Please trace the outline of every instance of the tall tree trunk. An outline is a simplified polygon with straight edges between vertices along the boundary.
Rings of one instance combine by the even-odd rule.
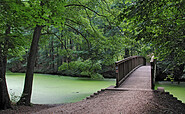
[[[37,25],[34,30],[33,38],[29,54],[27,64],[26,74],[24,88],[21,98],[18,102],[17,104],[20,105],[30,105],[31,96],[32,92],[33,76],[34,70],[34,66],[36,58],[37,51],[39,39],[41,35],[42,26],[39,26]]]
[[[5,76],[6,72],[7,56],[8,48],[8,36],[5,40],[4,44],[4,47],[1,47],[2,46],[3,46],[0,42],[0,109],[0,110],[3,109],[11,108],[11,104],[7,88],[6,80]],[[10,26],[6,26],[8,27],[5,34],[7,36],[9,33],[10,35]]]
[[[5,75],[6,71],[7,57],[2,55],[1,51],[0,54],[0,109],[4,109],[11,108],[11,104],[10,99],[8,93],[6,81]]]

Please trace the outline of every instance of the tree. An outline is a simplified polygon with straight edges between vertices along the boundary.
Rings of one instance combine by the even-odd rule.
[[[4,109],[11,108],[10,98],[9,97],[7,87],[5,75],[6,71],[7,58],[8,48],[8,41],[11,27],[9,26],[11,25],[5,24],[0,24],[1,29],[0,38],[1,38],[0,43],[0,109]],[[0,4],[0,8],[1,12],[0,10],[1,16],[0,14],[0,19],[1,21],[6,23],[6,21],[3,21],[2,18],[4,18],[5,14],[5,12],[9,13],[8,10],[9,6],[7,5],[5,1],[1,1],[3,2]],[[2,29],[3,28],[5,29]]]
[[[137,40],[139,40],[143,38],[146,43],[151,43],[151,45],[155,50],[154,49],[155,56],[165,64],[166,70],[164,71],[168,71],[172,74],[170,75],[175,75],[175,72],[178,68],[182,70],[185,64],[184,62],[185,46],[184,48],[185,43],[184,36],[184,29],[185,25],[184,16],[185,6],[184,8],[185,1],[181,0],[167,0],[161,1],[149,0],[151,1],[145,0],[136,0],[131,2],[127,2],[124,8],[122,13],[120,13],[119,17],[119,21],[123,23],[128,23],[131,28],[131,26],[135,27],[129,31],[134,31],[134,36],[135,36]],[[179,76],[176,75],[176,77],[180,78],[182,76],[182,72]]]
[[[5,74],[6,74],[7,59],[9,56],[10,55],[16,55],[17,52],[18,54],[20,49],[21,50],[24,43],[23,42],[23,38],[21,34],[20,35],[19,23],[21,21],[16,20],[20,17],[16,17],[13,13],[11,2],[6,0],[2,0],[0,3],[0,24],[0,109],[4,109],[11,108],[11,104],[7,89],[6,80]]]
[[[21,37],[22,36],[17,37],[16,35],[15,37],[15,33],[11,32],[12,30],[10,26],[8,24],[7,27],[5,31],[4,35],[0,36],[1,39],[0,44],[1,45],[0,48],[0,109],[4,109],[11,108],[11,104],[7,88],[6,79],[5,74],[6,76],[7,57],[8,59],[9,55],[13,55],[16,56],[15,52],[16,53],[18,54],[21,49],[23,49],[22,47],[24,43],[24,42]]]
[[[130,55],[137,55],[136,48],[133,47],[139,44],[134,40],[130,38],[134,36],[132,36],[123,32],[122,28],[126,28],[124,24],[117,26],[114,20],[118,14],[117,12],[120,11],[120,6],[118,9],[119,4],[117,0],[115,1],[96,1],[92,0],[88,1],[81,1],[71,0],[66,3],[65,7],[66,9],[62,16],[65,20],[64,26],[62,31],[53,26],[47,27],[43,27],[42,32],[43,36],[41,37],[41,41],[39,47],[40,51],[37,57],[37,62],[38,64],[35,71],[37,72],[46,73],[59,73],[67,75],[73,75],[72,71],[68,72],[62,71],[58,72],[57,70],[53,72],[51,66],[56,68],[60,66],[65,62],[69,63],[74,61],[78,61],[78,58],[84,62],[89,61],[94,64],[89,64],[90,66],[101,63],[103,70],[95,70],[100,73],[106,72],[110,70],[114,71],[114,63],[115,61],[123,58],[124,53],[126,49],[131,52]],[[58,62],[56,67],[56,61]],[[64,74],[66,73],[72,73],[70,74]],[[30,23],[29,21],[26,23]]]
[[[11,108],[10,98],[9,97],[7,88],[5,75],[6,71],[7,58],[8,46],[8,36],[10,33],[10,26],[8,26],[7,30],[6,28],[5,37],[6,37],[4,42],[0,42],[0,109],[4,109]]]
[[[34,68],[35,64],[36,56],[38,49],[38,45],[39,39],[41,35],[42,28],[44,27],[53,25],[61,29],[62,25],[64,19],[61,17],[63,12],[64,7],[64,1],[62,0],[49,0],[51,1],[43,0],[31,0],[27,2],[26,2],[20,6],[21,5],[17,5],[17,7],[19,7],[23,10],[18,12],[18,13],[22,14],[20,15],[26,14],[27,18],[29,18],[28,23],[29,24],[33,27],[34,27],[33,39],[32,40],[31,47],[29,53],[28,61],[27,63],[27,67],[25,81],[24,89],[20,100],[19,100],[17,104],[22,105],[30,105],[31,95],[32,91],[33,77]],[[27,12],[28,10],[29,12],[29,13]]]
[[[91,66],[92,66],[99,63],[100,61],[102,66],[111,66],[113,70],[114,68],[113,63],[115,62],[120,53],[124,52],[123,48],[128,46],[124,41],[124,34],[123,36],[121,31],[120,33],[120,28],[116,26],[116,25],[113,20],[113,13],[110,11],[112,2],[111,0],[111,4],[109,4],[105,1],[92,2],[86,1],[77,1],[70,3],[66,9],[67,9],[66,14],[66,20],[65,24],[68,31],[71,31],[69,32],[65,32],[62,38],[67,37],[71,38],[75,41],[73,42],[79,44],[80,46],[80,50],[74,50],[71,52],[80,55],[75,59],[72,60],[74,61],[78,61],[78,57],[80,57],[80,62],[84,62],[87,60],[92,62]],[[90,68],[87,72],[91,71],[91,69]],[[73,70],[69,69],[71,73]],[[65,67],[66,65],[67,64],[62,65]],[[129,41],[127,43],[132,41],[127,40]],[[107,71],[105,70],[100,70],[103,71]],[[71,65],[69,62],[69,66]],[[69,68],[71,67],[67,67],[65,68]],[[66,30],[65,28],[64,31]],[[73,63],[76,64],[75,62]]]

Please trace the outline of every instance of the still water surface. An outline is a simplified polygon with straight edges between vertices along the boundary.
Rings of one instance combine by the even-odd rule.
[[[111,85],[115,85],[115,79],[94,80],[87,78],[74,77],[62,76],[52,75],[40,74],[35,74],[34,76],[33,89],[31,102],[35,104],[56,104],[63,103],[76,102],[81,100],[99,90],[103,88],[109,87]],[[7,73],[7,82],[8,90],[11,98],[12,97],[15,101],[15,96],[21,96],[24,84],[24,73]]]

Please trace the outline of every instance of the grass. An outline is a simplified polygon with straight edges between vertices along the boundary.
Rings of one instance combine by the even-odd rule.
[[[171,82],[165,81],[161,81],[156,83],[155,89],[157,89],[157,87],[164,87],[165,91],[170,92],[170,94],[174,94],[172,95],[178,98],[178,100],[181,100],[184,104],[185,102],[185,82],[181,82],[178,86],[177,82],[175,82],[172,84]]]

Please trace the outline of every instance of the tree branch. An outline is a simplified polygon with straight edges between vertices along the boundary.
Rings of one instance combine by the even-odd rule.
[[[99,16],[106,17],[105,15],[100,14],[92,9],[84,5],[76,4],[70,4],[63,7],[69,7],[76,6],[83,7],[93,12]]]
[[[96,31],[93,26],[92,23],[91,19],[86,9],[85,9],[87,16],[90,22],[90,25],[94,32],[96,33]]]
[[[69,56],[70,55],[71,56],[68,51],[66,45],[65,46],[63,42],[58,35],[55,34],[57,33],[53,33],[55,37],[58,37],[56,38],[60,41],[62,45],[65,49]]]
[[[90,49],[90,45],[88,39],[79,31],[70,25],[68,24],[64,24],[67,26],[71,28],[81,35],[86,41],[88,45],[88,49]]]
[[[42,34],[42,35],[51,34],[55,36],[60,42],[65,49],[69,56],[70,55],[71,56],[68,51],[66,45],[65,46],[63,42],[58,35],[55,34],[57,33],[52,33],[48,31],[47,32]]]
[[[78,25],[80,25],[84,27],[85,27],[82,23],[75,21],[69,18],[64,17],[66,18],[65,19],[70,21]]]

